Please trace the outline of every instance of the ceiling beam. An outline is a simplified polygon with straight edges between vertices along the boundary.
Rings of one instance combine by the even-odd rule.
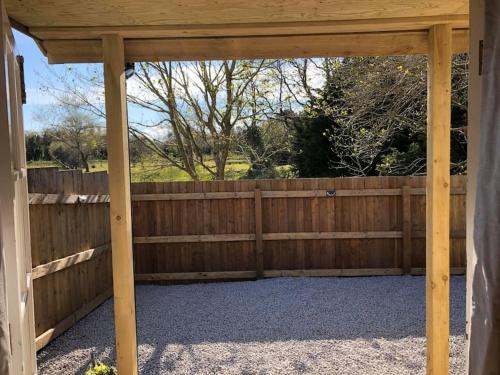
[[[161,25],[137,26],[75,27],[30,27],[29,33],[43,40],[76,39],[100,39],[103,34],[118,34],[127,39],[175,38],[184,37],[231,37],[254,36],[292,35],[351,33],[390,31],[426,30],[435,24],[450,24],[453,29],[465,29],[469,27],[469,17],[466,13],[462,15],[450,15],[434,16],[344,20],[305,22],[246,23],[234,24]]]
[[[129,39],[125,41],[125,59],[129,62],[152,61],[178,61],[236,59],[328,57],[397,55],[424,54],[428,53],[428,30],[423,31],[313,35],[267,36],[261,37],[203,38]],[[47,51],[49,63],[85,63],[102,61],[102,44],[100,40],[48,40],[43,42],[43,46]],[[468,52],[468,30],[453,30],[453,53]]]

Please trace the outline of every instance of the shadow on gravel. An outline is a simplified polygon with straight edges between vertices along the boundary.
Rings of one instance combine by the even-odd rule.
[[[284,278],[255,281],[167,286],[136,286],[138,340],[140,345],[150,348],[142,364],[143,369],[154,363],[174,370],[176,357],[165,357],[165,348],[170,345],[182,345],[182,356],[187,355],[191,345],[203,343],[300,341],[307,340],[345,340],[382,338],[386,340],[425,336],[425,277],[402,276],[398,277],[335,278]],[[38,354],[40,364],[56,360],[58,356],[74,351],[82,357],[94,350],[97,357],[114,360],[114,337],[112,301],[107,302]],[[451,283],[451,335],[463,335],[465,327],[465,277],[453,277]],[[78,373],[83,373],[88,367],[88,363],[78,363]],[[297,363],[299,369],[303,364]]]

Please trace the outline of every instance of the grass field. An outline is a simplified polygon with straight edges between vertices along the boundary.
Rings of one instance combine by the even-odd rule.
[[[192,179],[187,173],[172,165],[165,165],[161,160],[149,159],[138,163],[131,163],[131,178],[132,182],[151,182],[174,181],[188,181]],[[249,169],[249,165],[246,161],[240,160],[228,160],[226,167],[226,180],[236,180],[242,178]],[[107,171],[108,165],[107,160],[97,160],[90,163],[91,172]],[[28,168],[37,168],[59,166],[51,161],[32,161],[28,163]],[[202,167],[196,167],[201,180],[207,181],[213,179],[212,175]],[[288,166],[278,167],[280,172],[287,172]]]

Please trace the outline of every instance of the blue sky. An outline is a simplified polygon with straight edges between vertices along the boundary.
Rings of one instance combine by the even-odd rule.
[[[16,46],[15,50],[16,54],[24,56],[24,68],[27,102],[23,107],[24,115],[24,125],[26,131],[36,131],[43,128],[45,124],[35,121],[34,114],[38,111],[48,108],[55,103],[55,99],[43,92],[41,89],[43,77],[49,77],[53,80],[50,69],[58,69],[66,71],[69,64],[63,65],[53,65],[49,67],[47,59],[42,53],[34,41],[29,37],[21,33],[14,30],[14,34],[16,42]],[[129,106],[129,117],[132,121],[137,118],[145,119],[156,117],[156,114],[150,113],[143,109],[133,108],[133,106]],[[85,73],[89,64],[70,64],[73,71],[78,70]]]

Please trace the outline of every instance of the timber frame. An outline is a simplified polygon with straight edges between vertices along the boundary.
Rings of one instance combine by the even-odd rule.
[[[469,0],[430,0],[423,3],[419,0],[396,1],[390,0],[362,0],[354,2],[345,0],[320,1],[316,0],[270,2],[263,0],[184,1],[138,0],[81,1],[69,0],[53,0],[50,4],[33,0],[4,0],[8,14],[16,27],[34,38],[51,63],[77,63],[104,62],[110,185],[117,365],[120,375],[137,375],[137,352],[133,270],[127,130],[126,93],[123,68],[125,62],[144,61],[355,56],[429,54],[428,89],[428,120],[427,245],[427,374],[448,374],[449,302],[449,199],[451,83],[451,53],[468,52]]]

